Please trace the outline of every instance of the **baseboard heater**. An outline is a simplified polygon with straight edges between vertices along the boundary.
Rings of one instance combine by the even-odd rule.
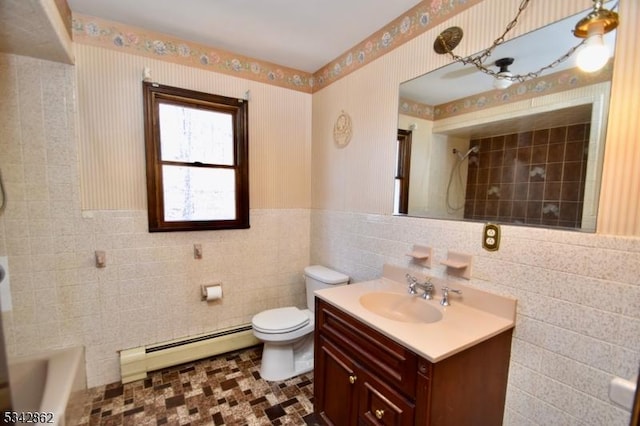
[[[251,324],[231,328],[156,344],[133,348],[120,351],[120,361],[122,384],[146,378],[148,372],[205,358],[228,352],[253,346],[259,343],[253,334]]]

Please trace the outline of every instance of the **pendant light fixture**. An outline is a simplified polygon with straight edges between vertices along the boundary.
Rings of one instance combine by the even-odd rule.
[[[434,50],[439,54],[449,54],[454,61],[465,65],[469,64],[473,65],[482,72],[492,76],[496,79],[494,86],[500,89],[506,89],[514,82],[522,82],[538,77],[544,71],[555,67],[569,58],[578,50],[577,63],[580,68],[587,72],[594,72],[602,68],[607,62],[609,58],[609,51],[603,41],[603,35],[615,29],[619,21],[617,13],[612,10],[604,9],[602,0],[593,0],[593,10],[584,18],[577,23],[573,31],[575,37],[584,39],[556,60],[538,70],[522,74],[512,74],[507,67],[513,63],[513,58],[505,58],[497,60],[494,64],[498,67],[498,72],[483,65],[496,48],[504,42],[507,35],[517,24],[519,18],[531,0],[522,0],[515,18],[508,24],[502,35],[495,40],[492,45],[479,53],[465,58],[454,54],[453,49],[461,42],[463,31],[458,27],[451,27],[442,32],[436,39],[434,43]]]
[[[603,40],[603,35],[615,29],[618,25],[619,21],[617,13],[603,8],[603,2],[599,0],[593,0],[594,6],[592,11],[584,18],[577,23],[573,32],[574,36],[585,39],[584,45],[577,54],[577,64],[579,68],[587,72],[593,72],[602,68],[607,62],[609,58],[609,50]]]

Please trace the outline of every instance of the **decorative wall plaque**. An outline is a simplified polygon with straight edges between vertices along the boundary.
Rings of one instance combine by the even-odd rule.
[[[351,116],[342,110],[335,123],[333,132],[334,140],[338,148],[342,148],[346,146],[350,142],[352,134],[352,125]]]

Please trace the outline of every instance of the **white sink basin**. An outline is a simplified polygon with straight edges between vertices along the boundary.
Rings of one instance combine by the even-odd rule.
[[[412,296],[412,295],[387,292],[371,292],[363,295],[359,298],[360,304],[366,309],[376,314],[389,319],[402,322],[417,323],[431,323],[436,322],[442,319],[442,313],[440,309],[420,297]]]

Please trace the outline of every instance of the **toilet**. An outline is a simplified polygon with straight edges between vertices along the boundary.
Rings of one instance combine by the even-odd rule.
[[[348,283],[349,277],[343,274],[320,265],[307,266],[304,271],[306,291],[307,309],[300,309],[296,307],[286,307],[267,310],[256,314],[252,319],[252,326],[255,337],[264,343],[260,373],[262,378],[269,381],[283,380],[313,370],[314,312],[314,291],[338,285],[344,285]]]

